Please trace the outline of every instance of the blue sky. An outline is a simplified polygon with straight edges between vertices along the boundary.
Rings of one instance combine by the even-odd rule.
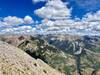
[[[67,0],[69,3],[69,7],[70,5],[73,9],[72,16],[76,16],[82,18],[86,13],[91,12],[93,13],[99,10],[100,10],[100,0]]]
[[[36,26],[35,25],[39,26],[40,25],[35,23],[41,23],[40,26],[47,25],[43,27],[49,27],[49,25],[56,24],[66,25],[63,29],[63,31],[60,27],[59,29],[61,31],[57,31],[62,33],[63,32],[72,34],[72,32],[76,32],[73,34],[78,34],[76,33],[83,34],[87,34],[85,35],[91,34],[96,35],[94,34],[100,35],[100,17],[99,19],[100,13],[100,0],[55,0],[49,1],[51,2],[46,2],[49,0],[0,0],[0,33],[12,32],[17,31],[14,33],[19,33],[25,31],[25,33],[28,32],[33,31],[38,29],[32,27]],[[44,34],[45,33],[45,30],[41,28],[42,27],[37,27],[42,29],[40,29],[39,33],[40,32]],[[51,18],[56,18],[55,21],[51,21]],[[75,22],[75,19],[78,18],[79,22]],[[75,27],[74,28],[76,29],[72,29],[73,27],[73,23]],[[70,24],[68,28],[67,25],[67,24]],[[46,17],[49,20],[45,20]],[[57,19],[57,18],[61,20],[60,21],[58,20]],[[53,1],[53,6],[52,3],[52,2]],[[52,26],[55,27],[55,25]],[[44,31],[42,31],[40,30],[44,30]],[[52,9],[47,9],[50,8]],[[66,16],[67,14],[67,18]],[[54,31],[53,33],[55,33]],[[55,14],[56,13],[58,14]],[[80,26],[77,26],[78,25]],[[47,28],[46,29],[47,31]]]
[[[11,15],[9,16],[14,16],[23,17],[27,15],[29,15],[33,17],[35,19],[40,19],[34,14],[34,10],[36,10],[38,8],[42,7],[45,3],[46,2],[42,2],[36,3],[36,4],[31,1],[33,0],[0,0],[0,17],[5,17]],[[68,6],[68,7],[72,7],[73,9],[72,13],[72,17],[75,17],[76,16],[80,18],[88,12],[94,12],[100,9],[100,4],[100,0],[89,0],[87,1],[90,1],[91,1],[91,3],[89,2],[90,5],[90,7],[87,7],[88,2],[86,5],[85,1],[86,1],[88,0],[86,0],[77,0],[80,2],[78,2],[75,0],[62,0],[62,1],[66,2],[65,1],[69,3]],[[99,3],[98,5],[95,4],[94,6],[93,3],[94,1],[98,1],[96,2]],[[83,8],[82,6],[81,6],[82,2],[85,3]]]
[[[45,3],[42,2],[42,3],[35,4],[31,1],[33,0],[0,0],[0,17],[12,16],[23,17],[27,15],[29,15],[33,17],[34,19],[38,19],[38,17],[36,17],[35,13],[34,15],[34,10],[38,8],[39,8],[45,4]]]

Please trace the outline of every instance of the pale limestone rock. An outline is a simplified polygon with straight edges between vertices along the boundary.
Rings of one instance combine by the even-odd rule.
[[[43,60],[37,59],[37,60],[31,57],[23,51],[17,48],[6,43],[4,43],[0,41],[0,75],[65,75],[61,73],[52,68],[42,61]]]

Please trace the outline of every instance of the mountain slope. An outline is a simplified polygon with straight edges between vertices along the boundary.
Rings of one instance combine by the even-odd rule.
[[[49,66],[42,61],[43,60],[37,59],[37,60],[31,57],[23,51],[15,47],[1,41],[0,42],[0,75],[64,75],[60,73]]]
[[[100,56],[100,40],[99,38],[86,36],[82,37],[77,36],[63,35],[56,35],[40,36],[40,35],[36,37],[33,36],[15,36],[2,38],[4,41],[9,43],[15,46],[16,46],[17,43],[17,47],[21,49],[26,52],[34,58],[38,58],[41,59],[49,65],[63,73],[67,75],[100,75],[100,58],[99,60]],[[20,41],[21,39],[23,40],[21,41]],[[23,38],[24,37],[24,40]],[[19,42],[18,41],[19,39]]]

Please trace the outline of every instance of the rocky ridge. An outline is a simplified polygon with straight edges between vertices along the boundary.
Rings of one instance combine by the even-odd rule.
[[[15,47],[4,42],[0,41],[0,75],[64,75],[62,74],[49,66],[41,60],[39,59],[35,59],[29,56],[28,54],[21,50],[16,47]]]

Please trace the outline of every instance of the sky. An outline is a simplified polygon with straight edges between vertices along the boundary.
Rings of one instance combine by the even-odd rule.
[[[99,23],[100,19],[100,0],[0,0],[0,34],[35,34],[33,33],[42,34],[54,34],[58,33],[65,34],[84,35],[100,35],[100,27]]]
[[[45,2],[42,2],[42,1],[38,3],[31,2],[33,1],[31,0],[0,0],[0,17],[5,17],[10,15],[11,16],[23,17],[27,15],[29,15],[36,19],[38,19],[36,15],[34,14],[34,10],[37,10],[35,9],[40,8],[45,5]],[[94,12],[100,9],[100,0],[61,0],[64,2],[68,2],[69,4],[68,3],[69,8],[72,7],[73,8],[72,17],[73,17],[77,16],[81,18],[82,16],[86,14],[86,13],[92,11],[90,12]]]
[[[0,0],[0,17],[14,16],[21,17],[23,18],[24,16],[29,15],[35,19],[38,19],[34,13],[34,10],[44,5],[44,3],[41,3],[35,4],[31,1],[33,0]]]

